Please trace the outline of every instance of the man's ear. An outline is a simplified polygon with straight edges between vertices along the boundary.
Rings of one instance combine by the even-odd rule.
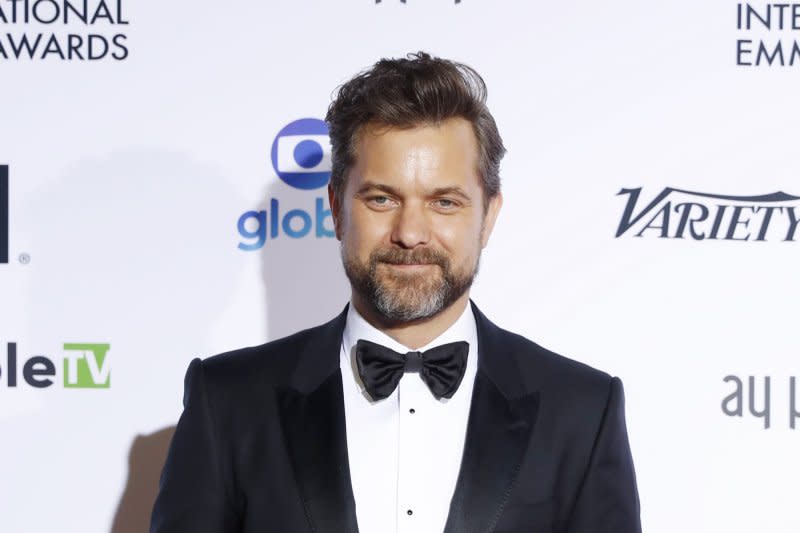
[[[329,205],[330,205],[332,217],[335,233],[337,240],[341,241],[341,225],[340,221],[341,209],[341,205],[339,199],[335,193],[331,182],[329,182],[327,190],[328,190]]]
[[[481,236],[481,243],[482,249],[486,247],[495,224],[498,215],[502,206],[503,200],[502,193],[498,192],[494,197],[490,199],[485,212]]]

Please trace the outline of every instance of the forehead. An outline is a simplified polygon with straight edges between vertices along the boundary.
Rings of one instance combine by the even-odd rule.
[[[458,186],[471,189],[480,186],[478,170],[478,144],[471,122],[459,117],[445,120],[437,124],[422,124],[407,128],[401,128],[371,123],[361,128],[355,142],[355,160],[348,182],[371,181],[389,182],[394,185],[413,185],[427,187]]]

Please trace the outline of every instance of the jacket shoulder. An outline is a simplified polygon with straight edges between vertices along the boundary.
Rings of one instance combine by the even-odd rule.
[[[546,390],[558,389],[562,392],[570,392],[575,394],[606,398],[608,394],[612,379],[611,375],[601,370],[579,361],[552,351],[521,335],[501,329],[502,334],[516,355],[519,368],[527,382],[536,384],[537,388]]]
[[[247,386],[249,384],[283,386],[290,382],[300,359],[299,355],[303,353],[323,336],[325,328],[331,327],[329,323],[299,331],[291,335],[259,345],[242,348],[218,354],[202,360],[203,373],[207,383],[223,388]]]

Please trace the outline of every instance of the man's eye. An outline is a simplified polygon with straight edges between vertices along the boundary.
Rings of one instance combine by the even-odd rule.
[[[442,199],[437,199],[435,203],[437,207],[439,207],[445,209],[450,209],[455,207],[458,205],[453,200],[444,198],[440,198]]]
[[[391,199],[386,196],[373,196],[368,199],[368,203],[374,206],[381,207],[388,207],[391,203]]]

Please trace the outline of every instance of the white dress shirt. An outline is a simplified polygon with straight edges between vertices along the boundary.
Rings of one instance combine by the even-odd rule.
[[[422,351],[450,342],[465,341],[469,343],[466,372],[455,394],[449,399],[436,400],[417,372],[404,374],[394,392],[383,400],[373,401],[363,389],[355,361],[355,344],[360,339],[372,341],[400,353],[412,351],[368,323],[350,303],[343,334],[340,365],[342,370],[347,443],[352,484],[360,533],[443,533],[460,466],[474,381],[477,370],[477,330],[470,303],[454,324],[433,341],[417,350]]]

